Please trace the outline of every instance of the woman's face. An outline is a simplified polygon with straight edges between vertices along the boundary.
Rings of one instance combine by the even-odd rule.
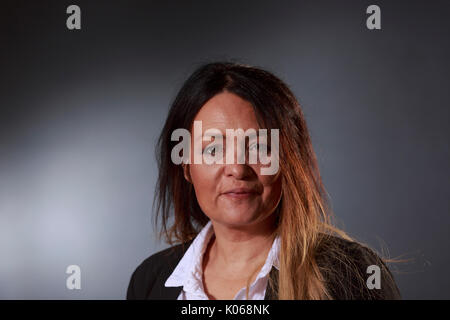
[[[209,129],[218,129],[223,135],[223,164],[214,163],[209,165],[204,161],[200,164],[194,164],[193,153],[191,152],[191,164],[184,166],[185,178],[193,184],[198,202],[202,210],[212,221],[231,227],[244,227],[259,223],[271,215],[278,204],[281,196],[281,182],[280,169],[275,175],[261,175],[261,167],[268,165],[259,163],[259,158],[256,164],[250,164],[247,152],[244,164],[238,164],[236,156],[238,143],[235,139],[234,150],[226,146],[226,129],[254,129],[257,133],[259,128],[252,105],[247,101],[232,93],[222,92],[209,100],[200,110],[193,121],[202,121],[202,134]],[[226,164],[225,154],[230,152],[234,155],[234,163]],[[203,150],[214,141],[200,141]],[[194,150],[194,135],[191,129],[191,150]],[[247,147],[253,143],[247,140]]]

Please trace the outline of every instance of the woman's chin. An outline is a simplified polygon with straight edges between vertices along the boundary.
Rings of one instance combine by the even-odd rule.
[[[255,223],[258,219],[257,215],[249,215],[248,212],[242,212],[238,211],[240,212],[229,212],[225,213],[219,217],[218,218],[217,220],[226,225],[236,227],[241,227],[249,225]]]

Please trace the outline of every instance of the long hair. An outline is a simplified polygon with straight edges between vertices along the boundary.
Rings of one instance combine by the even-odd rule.
[[[282,182],[282,197],[276,210],[277,218],[276,232],[281,239],[279,276],[276,283],[268,282],[277,292],[278,299],[332,299],[328,291],[316,260],[315,255],[323,234],[337,234],[349,240],[344,232],[334,227],[331,222],[331,212],[304,117],[300,105],[288,86],[270,72],[257,68],[229,62],[207,64],[199,68],[187,79],[174,100],[156,147],[159,172],[154,202],[156,206],[155,226],[161,223],[161,234],[169,244],[184,243],[194,238],[209,219],[202,211],[197,201],[192,185],[184,177],[182,167],[171,162],[171,151],[177,142],[171,141],[171,135],[174,130],[180,128],[190,130],[193,120],[200,109],[207,101],[217,94],[225,91],[233,93],[252,104],[260,128],[279,129],[279,166]]]

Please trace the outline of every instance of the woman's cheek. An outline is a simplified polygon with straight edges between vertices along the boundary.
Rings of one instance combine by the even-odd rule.
[[[214,192],[217,184],[215,177],[215,170],[213,166],[201,164],[197,165],[193,164],[191,170],[192,183],[194,184],[194,188],[198,191],[199,194],[204,193],[210,194]]]
[[[264,186],[268,186],[269,187],[278,183],[279,183],[278,178],[279,180],[279,176],[278,174],[276,175],[258,175],[258,179]]]
[[[281,176],[279,175],[270,175],[272,176],[266,175],[268,176],[260,176],[260,181],[263,185],[264,187],[264,191],[265,195],[264,198],[269,201],[273,201],[271,200],[277,201],[280,196],[281,192]]]

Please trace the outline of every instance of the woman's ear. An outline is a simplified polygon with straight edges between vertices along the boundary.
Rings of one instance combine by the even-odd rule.
[[[187,181],[191,183],[192,183],[188,164],[184,164],[184,163],[182,164],[184,176]]]

